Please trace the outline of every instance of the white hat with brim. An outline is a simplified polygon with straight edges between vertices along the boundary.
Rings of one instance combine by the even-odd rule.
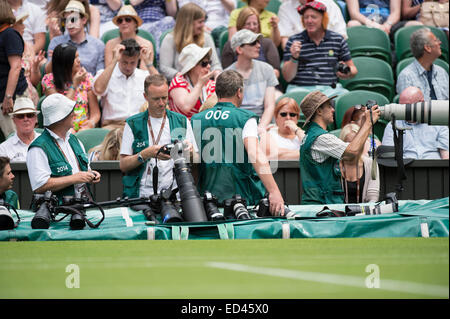
[[[72,112],[76,104],[76,102],[59,93],[55,93],[50,95],[44,99],[41,105],[41,109],[43,117],[43,126],[49,126],[64,119]]]
[[[212,48],[202,48],[195,44],[190,44],[185,46],[181,52],[179,56],[178,61],[182,68],[180,72],[183,75],[190,71],[193,68],[207,55],[212,53]]]
[[[32,113],[36,114],[40,113],[36,108],[33,102],[30,98],[24,97],[17,97],[14,104],[13,111],[8,115],[13,116],[19,114],[28,114]]]
[[[118,18],[123,17],[130,17],[136,20],[137,24],[138,27],[142,25],[143,23],[142,19],[139,16],[133,7],[134,6],[128,5],[124,5],[119,11],[116,16],[112,19],[112,21],[115,25],[119,26],[119,24],[117,22]]]
[[[74,0],[71,0],[67,5],[61,14],[62,14],[65,12],[77,12],[85,16],[86,14],[85,8],[82,2]]]

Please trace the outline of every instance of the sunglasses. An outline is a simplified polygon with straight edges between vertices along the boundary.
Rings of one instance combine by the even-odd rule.
[[[37,115],[33,113],[27,113],[25,114],[18,114],[14,115],[15,118],[20,119],[24,119],[25,116],[30,119],[34,118]]]
[[[251,43],[247,43],[246,45],[252,46],[256,46],[255,45],[260,43],[260,41],[259,40],[255,40],[255,41]]]
[[[204,68],[207,67],[209,65],[211,65],[211,61],[209,60],[204,60],[206,61],[202,61],[198,64],[202,65],[200,66]]]
[[[288,112],[290,113],[286,112],[282,112],[278,114],[282,117],[285,117],[289,114],[290,117],[296,117],[299,115],[296,113],[292,113]]]
[[[124,21],[128,23],[130,23],[134,20],[133,19],[129,17],[124,17],[126,18],[119,18],[117,19],[117,23],[120,24]]]

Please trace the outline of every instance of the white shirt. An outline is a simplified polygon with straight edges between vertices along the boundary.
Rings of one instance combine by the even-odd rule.
[[[4,156],[9,158],[11,162],[25,162],[26,160],[28,147],[29,145],[23,142],[17,135],[17,133],[15,133],[5,141],[0,144],[0,156]],[[34,137],[33,142],[40,134],[34,131]]]
[[[302,4],[297,0],[287,0],[281,4],[278,13],[279,21],[278,25],[281,37],[289,37],[305,30],[301,22],[301,17],[296,9]],[[340,34],[346,39],[348,38],[346,30],[346,24],[339,6],[332,0],[319,0],[326,6],[329,19],[328,26],[328,30],[336,32]]]
[[[110,78],[106,91],[101,95],[94,90],[93,90],[95,94],[102,97],[101,103],[102,111],[102,121],[109,120],[124,120],[133,115],[139,113],[140,107],[145,103],[144,92],[144,84],[145,78],[149,75],[148,71],[143,70],[136,68],[132,75],[127,78],[120,70],[117,63]],[[94,85],[95,87],[95,82],[104,71],[105,70],[99,70],[94,79]]]
[[[37,5],[38,6],[42,9],[45,9],[45,7],[50,0],[27,0],[30,2]]]
[[[51,175],[51,169],[48,162],[48,157],[42,148],[38,147],[33,147],[28,150],[26,161],[27,165],[28,173],[32,190],[34,191],[47,183]],[[78,162],[74,153],[69,143],[70,132],[67,132],[65,139],[63,139],[51,131],[46,128],[50,134],[57,142],[72,168],[72,175],[79,172]],[[75,192],[79,192],[79,188],[84,184],[75,184]],[[81,148],[85,151],[82,143],[80,142]]]
[[[23,0],[22,5],[19,9],[12,11],[16,17],[25,13],[29,14],[28,18],[24,22],[25,28],[23,36],[24,41],[30,42],[34,43],[34,39],[33,35],[37,33],[46,33],[46,25],[45,21],[46,17],[46,12],[38,6],[26,0]]]
[[[270,136],[275,140],[276,144],[279,148],[282,148],[292,150],[299,150],[300,148],[300,141],[297,135],[293,139],[286,138],[278,134],[278,127],[274,127],[269,130],[269,132]]]
[[[159,172],[158,177],[158,193],[163,189],[175,189],[177,186],[173,172],[174,163],[172,159],[166,161],[158,160],[157,163]],[[140,197],[147,197],[154,194],[153,187],[152,172],[156,162],[155,158],[151,158],[146,163],[146,169],[140,181]],[[132,147],[134,140],[134,136],[127,122],[124,128],[120,153],[122,155],[134,155]],[[158,145],[162,146],[171,143],[170,126],[167,118]],[[156,118],[150,117],[151,124],[154,135],[156,139],[159,134],[163,118]],[[189,119],[186,134],[186,140],[192,143],[196,153],[198,149]],[[149,140],[149,146],[153,145],[149,126],[147,125]]]

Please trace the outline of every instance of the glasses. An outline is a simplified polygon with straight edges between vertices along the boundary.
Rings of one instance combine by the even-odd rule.
[[[119,18],[117,19],[117,23],[120,24],[124,21],[128,23],[131,23],[133,19],[129,17],[124,17],[126,18]]]
[[[289,114],[290,117],[297,117],[298,115],[297,113],[293,113],[289,112],[290,113],[286,112],[280,112],[279,114],[281,117],[285,117]]]
[[[29,113],[25,114],[18,114],[14,115],[15,118],[20,119],[24,119],[24,117],[26,117],[30,119],[34,118],[37,115],[34,113]]]
[[[254,46],[260,43],[259,40],[255,40],[255,41],[251,43],[248,43],[245,45]]]
[[[204,68],[208,66],[209,65],[211,65],[211,61],[209,60],[204,60],[206,61],[202,61],[199,63],[202,68]]]

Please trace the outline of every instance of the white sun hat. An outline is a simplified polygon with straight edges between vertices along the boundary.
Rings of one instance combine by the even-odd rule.
[[[54,93],[45,98],[42,103],[41,108],[42,113],[43,117],[43,125],[46,126],[50,126],[50,125],[60,121],[68,116],[73,110],[76,104],[76,102],[59,93]]]
[[[193,68],[207,55],[212,53],[212,48],[208,47],[209,48],[201,48],[196,44],[192,43],[184,47],[179,55],[178,62],[181,67],[180,73],[183,75],[190,71]]]

